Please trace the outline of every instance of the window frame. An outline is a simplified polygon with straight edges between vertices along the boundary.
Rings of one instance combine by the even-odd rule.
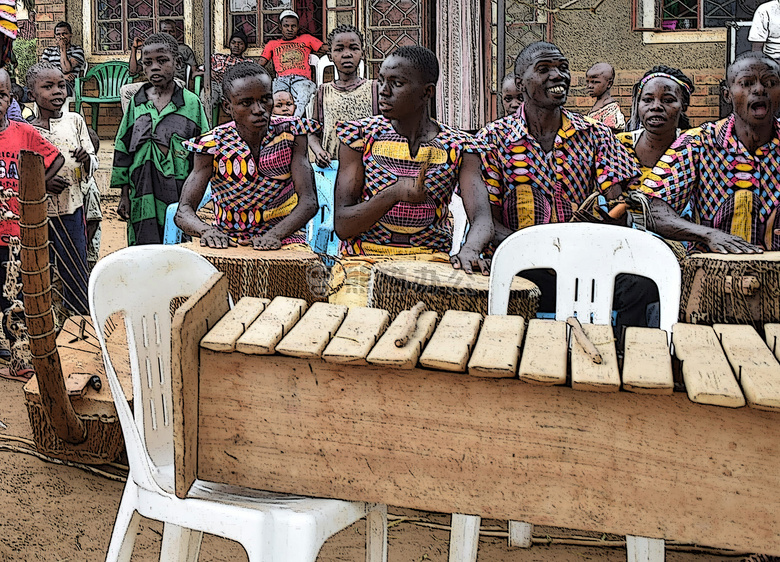
[[[703,32],[711,34],[721,30],[725,30],[728,26],[727,20],[724,19],[723,25],[706,25],[707,16],[705,4],[708,0],[697,0],[696,26],[691,28],[685,28],[681,27],[673,29],[668,29],[663,26],[663,4],[664,0],[631,0],[631,19],[632,31],[639,32],[649,32],[662,34],[699,33]],[[643,20],[643,14],[647,5],[652,2],[653,6],[653,25],[648,25]]]
[[[186,8],[186,3],[182,2],[182,13],[178,15],[172,15],[160,16],[160,0],[151,0],[152,16],[148,18],[129,18],[128,0],[119,0],[121,5],[121,19],[100,19],[98,4],[99,0],[91,0],[92,31],[91,35],[92,45],[92,53],[96,55],[104,55],[123,54],[129,52],[132,44],[129,34],[130,23],[136,21],[150,21],[153,34],[159,30],[159,21],[166,20],[181,21],[181,37],[176,38],[182,42],[186,33],[186,22],[185,18]],[[99,28],[102,23],[119,23],[121,27],[121,49],[105,49],[100,49],[100,33]]]
[[[256,42],[247,44],[247,55],[260,53],[269,40],[282,38],[280,33],[266,35],[263,24],[263,17],[268,16],[278,24],[278,16],[285,10],[298,11],[297,1],[293,0],[289,6],[265,9],[263,5],[265,0],[257,0],[254,12],[240,12],[231,10],[231,0],[224,0],[223,37],[223,44],[217,47],[216,51],[228,49],[229,39],[233,29],[233,16],[254,15],[256,19]],[[321,17],[323,24],[323,29],[320,34],[315,30],[305,30],[315,36],[323,34],[326,28],[327,6],[327,0],[322,0]],[[324,41],[323,37],[319,38]]]

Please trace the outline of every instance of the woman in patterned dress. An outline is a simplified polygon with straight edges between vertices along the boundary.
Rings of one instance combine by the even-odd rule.
[[[175,222],[186,234],[199,237],[203,246],[222,248],[238,244],[251,245],[258,250],[280,249],[283,245],[306,243],[302,228],[317,212],[317,200],[311,166],[308,160],[307,134],[318,129],[317,125],[303,118],[272,118],[273,102],[272,81],[267,71],[258,64],[249,62],[236,65],[227,70],[223,82],[224,109],[234,120],[185,143],[185,147],[195,153],[195,167],[185,183]],[[207,225],[195,213],[210,181],[215,209],[215,225]]]

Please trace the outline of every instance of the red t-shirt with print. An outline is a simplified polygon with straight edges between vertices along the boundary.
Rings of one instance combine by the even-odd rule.
[[[277,74],[281,76],[296,74],[311,80],[311,69],[309,63],[310,55],[320,49],[324,43],[310,34],[303,34],[290,41],[280,39],[268,41],[261,56],[267,60],[272,60]]]
[[[19,180],[19,156],[21,149],[34,152],[42,156],[45,168],[49,168],[60,153],[58,149],[41,135],[35,128],[28,124],[9,120],[9,126],[4,130],[0,132],[0,190],[4,193],[0,200],[0,246],[7,246],[9,236],[20,236],[19,219],[19,203],[16,195],[11,195],[8,190],[17,195]]]

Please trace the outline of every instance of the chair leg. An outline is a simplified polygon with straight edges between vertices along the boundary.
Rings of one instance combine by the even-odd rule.
[[[106,558],[106,562],[129,562],[131,557],[139,527],[140,516],[136,510],[132,507],[127,507],[129,502],[122,501],[116,518]]]
[[[198,558],[203,532],[193,530],[165,522],[164,526],[160,562],[196,562]]]
[[[388,540],[387,517],[387,509],[386,505],[377,505],[366,515],[366,562],[387,562],[387,544]]]
[[[476,562],[479,538],[479,529],[481,521],[481,517],[461,514],[452,514],[449,556],[449,562]]]
[[[529,523],[509,520],[509,529],[508,546],[518,548],[530,548],[532,545],[532,541],[533,525]]]
[[[99,104],[94,103],[89,105],[92,109],[92,120],[93,128],[96,133],[98,132],[99,107]]]
[[[627,535],[626,538],[628,562],[663,562],[665,557],[664,554],[664,539],[656,539]]]

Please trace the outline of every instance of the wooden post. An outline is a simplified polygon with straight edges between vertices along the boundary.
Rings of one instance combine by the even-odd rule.
[[[51,285],[45,175],[42,157],[32,152],[21,151],[19,162],[20,177],[19,194],[21,241],[21,266],[25,313],[29,336],[32,361],[38,380],[42,403],[58,436],[64,441],[73,444],[82,443],[87,438],[85,426],[77,416],[67,395],[57,348],[54,318],[52,310]]]

